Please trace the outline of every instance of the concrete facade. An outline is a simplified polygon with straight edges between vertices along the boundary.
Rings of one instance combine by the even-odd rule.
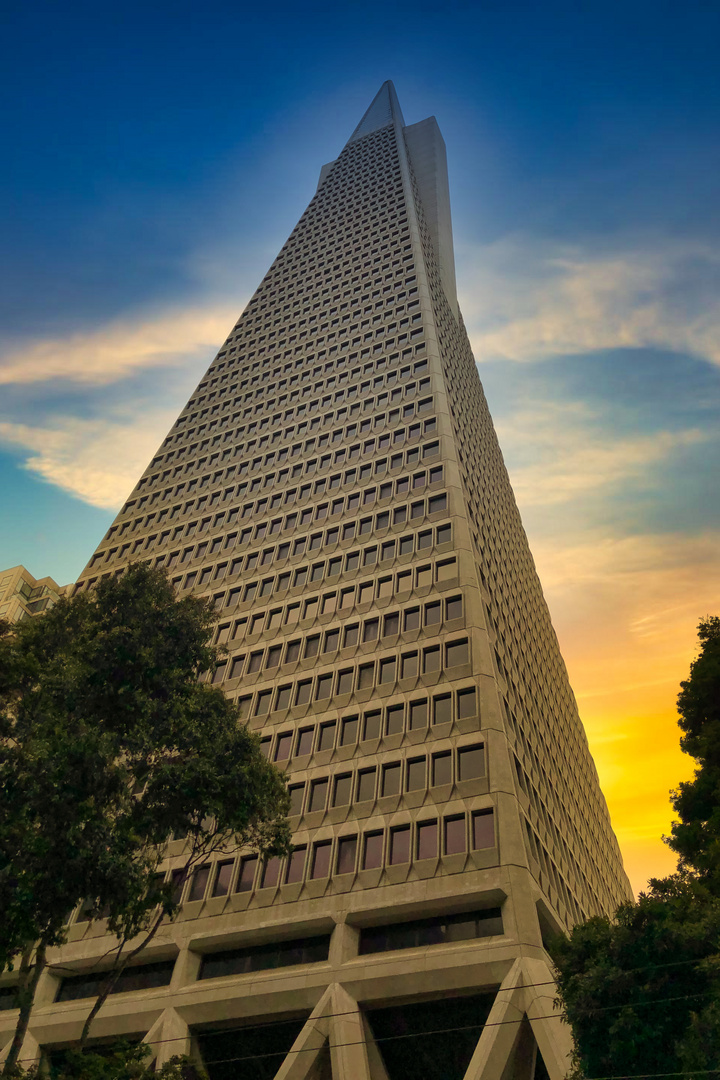
[[[554,988],[543,938],[629,898],[629,886],[491,422],[457,302],[444,145],[434,118],[406,128],[391,84],[385,83],[337,160],[323,167],[317,193],[77,583],[81,590],[139,558],[167,567],[178,588],[213,596],[229,658],[213,675],[263,739],[267,754],[286,772],[293,799],[294,856],[261,867],[250,851],[219,859],[187,884],[182,914],[154,940],[133,985],[109,998],[98,1017],[96,1036],[133,1035],[152,1043],[158,1062],[185,1050],[203,1057],[213,1080],[234,1076],[305,1080],[401,1080],[408,1075],[447,1080],[560,1080],[569,1069],[570,1039],[553,1006]],[[103,923],[89,924],[78,911],[41,987],[23,1057],[77,1039],[90,1004],[81,979],[109,948]],[[0,1041],[8,1041],[14,1013],[0,1013]],[[168,873],[181,861],[182,841],[169,847]]]
[[[51,577],[35,579],[24,566],[20,565],[0,572],[0,618],[14,623],[41,613],[54,605],[66,588],[58,585]]]

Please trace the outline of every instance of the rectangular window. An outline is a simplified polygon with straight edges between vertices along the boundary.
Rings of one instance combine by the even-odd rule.
[[[399,795],[401,788],[401,765],[399,763],[395,764],[384,765],[382,771],[382,797]]]
[[[495,836],[494,817],[493,808],[476,812],[472,815],[472,843],[474,850],[490,848],[495,847]]]
[[[296,692],[295,705],[298,706],[306,704],[310,701],[312,683],[309,679],[308,680],[298,683]]]
[[[310,877],[315,879],[329,876],[330,866],[331,844],[328,840],[327,842],[319,842],[314,845],[312,865]]]
[[[344,806],[349,804],[351,800],[352,782],[352,774],[347,773],[335,778],[333,797],[333,806]]]
[[[316,700],[328,699],[331,695],[333,675],[329,673],[318,677],[316,687]]]
[[[187,898],[188,902],[201,900],[204,898],[211,870],[211,864],[207,863],[194,871],[189,889]]]
[[[389,863],[392,865],[405,863],[409,862],[410,856],[410,841],[411,833],[410,826],[401,826],[390,830]]]
[[[286,879],[286,884],[294,884],[302,881],[304,870],[307,849],[303,846],[294,849],[291,854],[288,860]]]
[[[402,656],[401,673],[401,678],[413,678],[417,677],[419,669],[419,653],[416,651]]]
[[[372,710],[364,714],[363,740],[379,739],[381,732],[381,719],[382,715],[379,710]]]
[[[380,660],[379,666],[379,680],[380,684],[387,684],[395,681],[396,673],[396,661],[394,657],[390,657]]]
[[[217,864],[217,869],[212,892],[213,897],[224,896],[228,894],[230,887],[234,866],[234,860],[227,860]]]
[[[452,719],[452,703],[450,694],[435,697],[433,701],[433,724],[438,724],[449,723]]]
[[[406,790],[409,791],[424,789],[426,786],[426,759],[423,757],[408,761],[407,766]]]
[[[299,815],[302,811],[302,807],[304,796],[305,787],[304,783],[299,785],[292,786],[289,788],[290,802],[290,815]]]
[[[359,720],[357,716],[347,717],[342,720],[340,745],[352,745],[357,742],[359,731]]]
[[[339,838],[338,843],[337,864],[336,873],[341,874],[352,873],[355,869],[357,846],[357,836]]]
[[[466,852],[465,817],[464,815],[449,817],[444,819],[444,849],[446,855],[460,854]]]
[[[296,756],[304,756],[310,754],[312,751],[314,728],[310,727],[299,730],[296,751]]]
[[[289,759],[291,753],[291,749],[293,736],[292,732],[287,732],[278,736],[276,746],[275,761],[283,761]]]
[[[262,888],[267,888],[276,887],[279,881],[280,868],[281,862],[280,857],[272,857],[264,864],[262,878]]]
[[[432,764],[432,786],[439,786],[452,783],[452,756],[449,751],[433,755]]]
[[[309,808],[309,812],[321,811],[325,809],[327,798],[327,794],[329,783],[327,779],[312,781]]]
[[[383,832],[367,833],[364,838],[363,865],[363,869],[372,869],[382,867],[383,839]]]
[[[428,721],[428,703],[426,699],[415,701],[410,703],[410,730],[416,730],[420,728],[427,727]]]
[[[336,722],[332,721],[321,725],[318,743],[318,751],[330,750],[333,748],[335,740]]]
[[[386,721],[385,730],[387,735],[399,734],[403,732],[404,726],[404,705],[399,704],[388,707],[386,714]]]
[[[418,859],[423,859],[436,858],[438,853],[438,836],[437,821],[420,822],[417,827],[417,841],[416,850]]]
[[[475,746],[461,748],[458,752],[458,779],[461,781],[482,778],[485,774],[485,756],[484,747],[481,743]]]
[[[360,690],[370,688],[374,685],[374,664],[369,664],[361,665],[358,671],[358,689]]]
[[[376,776],[376,768],[360,770],[358,775],[357,792],[357,801],[360,802],[372,800],[375,794]]]
[[[236,892],[244,892],[251,891],[253,887],[258,860],[258,856],[248,856],[241,860],[240,870],[236,885]]]
[[[445,667],[451,667],[469,663],[469,643],[467,638],[446,644]]]

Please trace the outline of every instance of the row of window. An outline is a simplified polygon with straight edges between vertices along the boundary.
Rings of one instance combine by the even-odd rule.
[[[253,651],[245,665],[246,655],[234,657],[215,671],[214,681],[218,682],[225,678],[234,678],[276,668],[282,663],[294,663],[299,659],[305,660],[335,653],[342,648],[349,648],[425,628],[432,627],[435,634],[445,622],[453,622],[463,617],[462,596],[458,595],[441,600],[434,600],[427,603],[369,618],[362,623],[330,628],[321,633],[307,635],[301,642],[295,641]],[[259,612],[240,622],[223,624],[218,629],[216,642],[222,644],[248,633],[252,636],[265,630],[279,629],[282,624],[282,608],[269,612]]]
[[[479,743],[452,750],[445,750],[429,755],[418,755],[403,761],[393,761],[352,771],[342,772],[290,786],[291,814],[300,815],[320,812],[357,803],[372,803],[379,799],[485,778],[486,766],[484,744]],[[317,736],[311,727],[295,732],[285,732],[275,737],[274,760],[278,762],[288,759],[293,749],[299,757],[313,753],[313,740],[317,738],[316,753],[325,748],[331,749],[336,735],[336,724],[321,725]],[[271,739],[266,739],[266,753],[271,751]],[[402,732],[402,711],[398,720]]]
[[[490,808],[469,814],[450,815],[440,819],[419,820],[409,824],[317,841],[310,845],[298,845],[287,858],[273,857],[266,861],[255,855],[206,864],[195,871],[186,887],[182,871],[176,871],[180,894],[185,903],[263,888],[271,888],[357,872],[447,856],[464,854],[474,850],[486,850],[496,846],[494,811]]]
[[[423,359],[412,365],[407,365],[359,382],[369,373],[361,366],[325,378],[322,366],[310,372],[288,374],[296,366],[291,362],[286,365],[287,377],[277,382],[259,385],[253,390],[254,400],[259,403],[262,399],[289,389],[294,393],[301,391],[308,394],[310,387],[310,380],[314,378],[322,380],[312,385],[312,392],[321,393],[334,392],[336,401],[355,395],[362,397],[369,393],[377,394],[386,388],[393,393],[397,383],[406,383],[413,376],[417,377],[425,373],[428,367],[428,359]],[[190,406],[195,408],[221,395],[224,400],[239,389],[244,390],[252,383],[257,381],[250,375],[241,382],[224,388],[219,384],[233,376],[237,378],[237,372],[227,372],[223,377],[217,376],[208,384],[201,383],[196,392],[202,396],[191,401]],[[274,403],[268,400],[262,407],[270,409],[274,408]],[[390,324],[381,319],[383,333]],[[280,369],[269,374],[270,379],[278,376]],[[420,313],[412,316],[413,321],[421,318]],[[331,370],[336,366],[331,362],[326,366]],[[370,363],[369,368],[373,372],[375,365]],[[393,317],[391,312],[386,318]],[[370,319],[365,322],[370,326]],[[207,389],[209,394],[202,394]]]
[[[222,437],[218,435],[211,439],[207,439],[200,443],[179,446],[165,455],[162,453],[156,456],[151,463],[150,468],[156,468],[162,461],[166,464],[207,448],[212,444],[217,444]],[[397,360],[397,355],[392,360],[384,355],[363,364],[363,373],[368,374],[374,371],[392,370]],[[166,438],[163,448],[171,446],[195,435],[194,429],[189,431],[177,430],[183,426],[185,419],[181,416],[176,423],[176,429]],[[316,367],[311,374],[316,377],[322,369],[326,372],[333,370],[341,371],[348,364],[352,363],[350,357],[341,355],[325,363],[324,368]],[[285,367],[303,368],[318,359],[313,353],[296,359]],[[237,427],[227,434],[230,438],[246,434],[251,434],[257,430],[257,422],[249,425]],[[259,448],[268,443],[270,436],[266,434],[259,439],[257,444]],[[421,360],[413,366],[413,373],[417,374],[420,370],[418,364],[427,364],[427,360]],[[255,446],[255,442],[251,441],[246,449],[249,455]],[[409,310],[418,305],[419,301],[413,300],[407,306]],[[401,305],[395,312],[399,313],[405,308]],[[222,368],[222,362],[216,370]],[[292,437],[288,432],[285,437]]]
[[[303,619],[313,618],[319,614],[326,615],[338,610],[348,612],[355,605],[362,605],[397,594],[427,587],[433,584],[452,581],[457,576],[457,560],[453,558],[437,561],[434,567],[430,564],[386,574],[375,580],[366,581],[302,601],[285,607],[283,625],[291,625]],[[245,604],[283,593],[290,589],[304,587],[302,571],[286,571],[276,576],[252,582],[214,595],[217,608],[234,607],[241,603]],[[193,572],[182,578],[173,579],[174,585],[188,589],[196,585],[211,587],[213,569],[208,567],[209,574],[204,571],[202,575]],[[433,529],[416,534],[418,553],[432,547]],[[451,526],[442,526],[434,531],[435,542],[438,546],[449,542]],[[266,629],[272,629],[279,625],[277,612],[273,612]]]
[[[346,484],[366,483],[373,474],[376,478],[386,475],[389,467],[390,471],[419,464],[422,449],[423,460],[431,459],[439,453],[439,444],[435,442],[414,448],[348,471],[344,474]],[[229,510],[190,524],[176,527],[172,535],[172,542],[176,542],[182,535],[189,536],[196,530],[200,532],[213,528],[233,526],[240,516],[240,507],[234,507]],[[180,514],[182,508],[178,505],[149,514],[144,520],[140,517],[133,520],[126,520],[109,531],[108,538],[115,533],[119,535],[142,528],[146,529],[168,523]],[[433,418],[423,424],[401,429],[395,432],[394,440],[402,442],[420,437],[422,433],[428,434],[436,431],[437,421]],[[348,461],[356,460],[362,455],[374,453],[375,439],[337,452],[335,456],[348,454]],[[236,470],[239,474],[243,468],[242,462],[236,469],[221,470],[213,476],[205,476],[198,481],[199,485],[218,484],[224,479],[228,481]],[[138,503],[128,503],[123,513],[139,510],[153,505],[162,497],[159,491],[143,497]],[[225,499],[220,490],[209,496],[208,509],[218,505]],[[315,482],[315,495],[322,495],[321,486],[327,484],[324,480]],[[152,536],[147,539],[147,545],[152,546],[159,536]],[[292,514],[287,520],[287,528],[297,519]],[[164,542],[171,536],[168,532],[159,537]],[[143,541],[136,541],[133,551],[138,550]],[[129,549],[129,545],[120,552],[124,555]]]
[[[403,444],[407,436],[404,428],[392,434],[388,432],[371,441],[367,447],[356,444],[343,451],[328,453],[319,458],[311,458],[279,471],[256,477],[250,482],[203,497],[195,503],[186,504],[183,512],[188,513],[195,506],[195,510],[201,510],[222,498],[226,501],[230,498],[242,498],[247,491],[253,493],[261,488],[279,487],[287,488],[290,483],[304,476],[308,477],[342,463],[358,460],[360,456]],[[184,477],[178,485],[141,497],[137,504],[138,509],[153,505],[160,499],[165,500],[189,495],[196,489],[203,490],[216,480],[211,474],[201,478],[186,479],[187,470],[183,465],[175,467],[174,474]],[[331,477],[327,483],[328,490],[362,481],[371,475],[371,470],[366,466],[359,470],[351,469],[342,474]],[[325,481],[317,481],[314,486],[307,485],[299,489],[288,490],[287,494],[293,496],[286,503],[322,493],[326,490]],[[262,457],[254,464],[247,457],[230,473],[224,475],[227,480],[231,474],[241,477],[262,463]],[[300,448],[286,448],[285,458],[294,456],[290,452]],[[342,433],[334,433],[329,445],[333,444]],[[236,448],[234,456],[238,456],[241,448]],[[396,468],[399,462],[393,461],[392,468]],[[218,475],[216,481],[222,480],[222,475]],[[208,464],[214,464],[212,457]],[[203,467],[199,461],[197,468]],[[164,481],[165,475],[158,480]],[[219,460],[219,451],[215,457]]]
[[[295,403],[283,413],[276,413],[277,422],[283,422],[329,408],[339,409],[343,402],[350,402],[359,397],[360,409],[336,412],[338,422],[343,422],[345,414],[351,416],[363,408],[384,409],[397,405],[403,400],[429,391],[431,380],[427,377],[385,390],[368,381],[330,392],[324,383],[313,385],[304,380],[299,389],[291,389],[274,399],[255,404],[244,412],[245,419],[260,408],[269,412],[277,409],[281,410],[290,403]],[[188,422],[194,422],[210,416],[216,416],[260,396],[257,392],[241,394],[231,399],[229,395],[232,391],[232,387],[214,404],[208,404],[199,411],[194,411],[188,417]],[[324,395],[308,402],[297,403],[298,396],[305,396],[313,392]],[[416,342],[423,333],[422,327],[411,332],[410,338]],[[385,348],[392,348],[394,343],[387,340],[383,343]],[[191,402],[191,409],[197,410],[199,403]],[[369,399],[374,403],[368,406]],[[360,344],[359,340],[352,344]]]
[[[168,446],[181,439],[207,436],[230,426],[237,435],[246,433],[250,435],[264,431],[272,422],[277,430],[277,437],[288,439],[295,437],[304,437],[307,433],[316,431],[323,425],[345,422],[348,417],[356,415],[359,410],[359,403],[349,407],[345,406],[322,416],[318,415],[290,426],[283,431],[278,426],[283,419],[281,414],[263,416],[244,425],[242,421],[257,413],[256,409],[249,407],[230,416],[218,417],[187,431],[168,436],[165,442]],[[411,345],[397,353],[387,355],[386,360],[391,363],[408,361],[425,352],[425,343]],[[384,346],[380,343],[373,348],[365,348],[348,356],[350,361],[370,359],[371,355],[382,351]],[[389,424],[397,423],[401,415],[412,416],[412,406],[406,406],[402,411],[395,407],[383,420]],[[357,424],[351,424],[345,438],[354,439],[357,433]],[[432,407],[432,398],[429,404],[419,401],[417,411],[422,412]],[[369,410],[374,402],[364,405]],[[180,417],[176,424],[181,424],[184,417]]]
[[[430,725],[440,726],[465,719],[472,719],[478,716],[476,689],[472,686],[457,690],[454,696],[446,692],[430,697],[419,697],[407,702],[396,702],[381,708],[373,707],[360,714],[352,714],[335,721],[329,721],[319,725],[304,726],[295,733],[289,732],[263,738],[262,749],[265,755],[277,761],[285,760],[290,756],[304,756],[341,747],[354,746],[359,742],[376,741],[380,738],[401,735],[405,732],[422,731]],[[440,772],[433,771],[433,780],[440,784],[453,783],[452,765],[443,758],[444,764],[438,765]]]
[[[449,672],[470,662],[469,640],[465,638],[442,644],[437,643],[429,646],[372,660],[274,687],[260,690],[255,694],[251,716],[264,716],[271,712],[283,711],[292,707],[305,706],[312,702],[322,703],[321,708],[329,708],[334,698],[382,686],[393,686],[398,680],[416,679],[421,675],[436,675],[442,671]]]

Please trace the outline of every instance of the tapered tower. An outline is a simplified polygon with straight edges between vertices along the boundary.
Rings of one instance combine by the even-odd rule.
[[[547,933],[613,908],[631,892],[500,452],[457,303],[445,148],[434,117],[405,127],[392,83],[384,84],[337,159],[324,167],[310,204],[79,580],[80,590],[140,559],[167,567],[178,589],[213,596],[228,658],[213,674],[289,779],[295,852],[263,865],[249,850],[202,867],[186,887],[183,910],[101,1011],[98,1031],[146,1038],[163,1059],[190,1049],[203,1057],[211,1079],[269,1077],[285,1080],[418,1080],[561,1079],[568,1069],[569,1036],[553,1007],[554,989],[543,941]],[[78,1037],[97,963],[107,948],[103,925],[86,923],[79,911],[32,1018],[33,1046],[53,1046]],[[181,860],[182,841],[176,841],[166,871]]]

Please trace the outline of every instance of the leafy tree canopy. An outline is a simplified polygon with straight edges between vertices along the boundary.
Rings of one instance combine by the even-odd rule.
[[[45,949],[64,941],[66,917],[81,899],[90,898],[122,942],[147,929],[156,912],[172,914],[176,906],[169,887],[157,874],[170,835],[187,836],[188,868],[213,851],[246,843],[267,855],[288,850],[287,791],[282,775],[262,756],[258,737],[239,722],[237,708],[217,689],[198,680],[202,672],[217,665],[218,651],[209,644],[215,617],[210,603],[189,595],[178,600],[165,573],[137,564],[120,577],[102,580],[95,589],[64,599],[46,614],[13,626],[0,625],[0,911],[0,971],[22,959],[20,999],[26,990],[32,947],[44,961]]]

